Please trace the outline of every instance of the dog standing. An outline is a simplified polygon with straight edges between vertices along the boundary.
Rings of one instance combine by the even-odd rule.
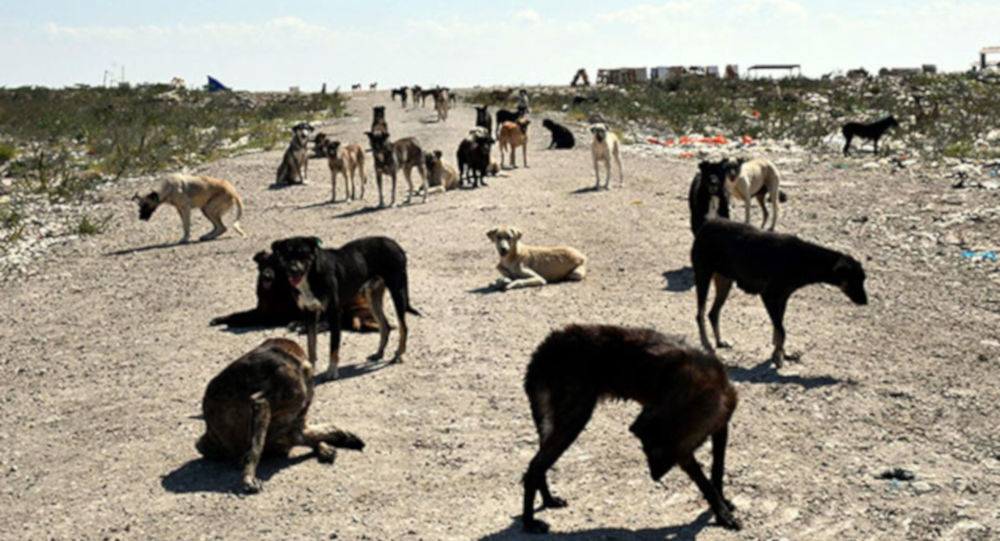
[[[607,126],[602,123],[594,123],[590,128],[593,138],[591,149],[596,181],[595,189],[601,189],[600,178],[598,164],[603,161],[606,167],[606,179],[603,189],[610,189],[611,167],[611,159],[613,158],[619,170],[619,188],[624,186],[623,172],[620,157],[620,145],[616,134],[608,130]]]
[[[434,93],[434,104],[438,121],[441,122],[447,121],[448,114],[448,110],[450,106],[449,99],[449,92],[445,89],[440,89]]]
[[[388,129],[385,117],[385,106],[373,106],[373,118],[371,128],[371,132],[383,132],[388,134]]]
[[[392,196],[391,206],[395,206],[395,199],[397,176],[397,164],[392,145],[388,140],[389,136],[388,132],[378,131],[366,132],[369,140],[372,153],[377,185],[379,193],[379,208],[385,208],[383,193],[382,174],[391,177],[392,183],[391,197]]]
[[[763,219],[760,227],[763,228],[767,222],[768,212],[764,202],[765,195],[769,195],[773,213],[770,231],[774,231],[779,213],[779,201],[785,202],[787,198],[784,193],[780,191],[780,176],[777,169],[773,163],[765,159],[756,159],[748,161],[738,160],[726,162],[726,185],[729,192],[734,197],[743,201],[745,206],[745,223],[750,223],[751,197],[756,198],[763,212]]]
[[[313,237],[294,237],[273,242],[272,248],[281,268],[289,278],[289,283],[296,292],[296,300],[299,308],[308,313],[304,321],[308,335],[309,362],[315,366],[318,320],[324,313],[330,327],[330,362],[323,379],[336,379],[338,375],[340,336],[341,302],[364,290],[380,329],[379,350],[368,359],[372,361],[382,359],[389,334],[389,327],[383,308],[384,292],[388,289],[396,309],[399,333],[399,345],[391,362],[404,362],[408,329],[405,319],[405,313],[420,315],[409,303],[406,254],[397,242],[387,237],[366,237],[348,243],[338,249],[322,249],[320,239]]]
[[[276,184],[304,184],[308,182],[307,174],[308,166],[308,148],[309,134],[315,129],[307,123],[299,123],[292,127],[293,135],[276,174]]]
[[[692,479],[708,502],[720,525],[733,530],[740,530],[740,523],[732,516],[733,505],[724,497],[723,484],[729,421],[737,405],[737,393],[727,378],[725,367],[713,354],[686,345],[652,330],[598,325],[571,325],[549,335],[536,349],[527,368],[525,387],[540,445],[523,478],[524,490],[522,522],[524,530],[534,533],[548,532],[548,524],[534,518],[534,497],[539,491],[545,508],[566,507],[566,501],[553,495],[547,483],[546,472],[570,446],[587,424],[598,402],[609,399],[636,400],[643,406],[629,430],[641,440],[652,480],[659,481],[676,463]],[[706,477],[693,452],[710,436],[712,441],[711,480]]]
[[[496,136],[499,138],[500,129],[504,122],[516,122],[527,115],[527,110],[519,108],[517,111],[512,111],[504,109],[499,109],[496,113],[496,126],[497,132]]]
[[[476,114],[476,126],[486,129],[487,135],[492,133],[492,119],[489,115],[488,110],[488,106],[475,106]]]
[[[471,181],[470,183],[473,188],[478,187],[480,183],[486,187],[485,176],[489,170],[494,176],[498,173],[492,171],[495,164],[490,161],[491,146],[495,141],[484,127],[476,127],[471,130],[468,137],[462,140],[456,154],[459,171],[459,182],[461,186],[466,177],[466,170]],[[499,172],[499,165],[495,170]]]
[[[857,136],[861,138],[873,141],[874,146],[873,151],[874,156],[878,154],[878,141],[887,130],[892,127],[898,127],[899,125],[896,119],[891,115],[884,119],[870,124],[866,124],[854,122],[847,123],[842,128],[842,133],[845,139],[845,145],[842,153],[847,156],[853,137]]]
[[[715,283],[716,295],[708,315],[715,338],[716,346],[722,348],[731,347],[720,336],[718,325],[719,314],[733,283],[748,293],[761,296],[773,326],[773,352],[770,360],[780,369],[785,358],[793,358],[784,352],[785,333],[783,318],[788,299],[799,288],[816,283],[827,283],[838,287],[857,305],[867,305],[867,295],[864,288],[865,274],[861,264],[851,256],[804,241],[792,236],[763,231],[752,226],[728,220],[708,220],[697,232],[691,253],[697,297],[697,321],[702,344],[708,351],[714,351],[706,333],[704,322],[704,310],[710,283]]]
[[[157,188],[144,196],[134,195],[133,200],[139,203],[139,218],[144,221],[148,221],[157,208],[163,204],[170,204],[176,208],[182,221],[183,235],[180,243],[188,243],[190,236],[190,213],[192,208],[200,208],[205,216],[213,225],[213,230],[199,238],[203,241],[213,239],[224,233],[227,229],[221,219],[235,204],[237,215],[231,226],[242,236],[247,237],[238,222],[243,214],[243,202],[233,186],[226,180],[209,177],[174,173],[166,176],[159,184]]]
[[[551,132],[551,142],[547,149],[572,149],[575,145],[575,139],[571,131],[565,127],[549,119],[544,119],[542,125]]]
[[[424,154],[416,138],[408,137],[395,141],[392,145],[396,163],[398,168],[403,171],[404,177],[408,185],[408,191],[405,204],[410,204],[414,192],[412,180],[412,170],[416,168],[421,177],[421,190],[423,194],[422,202],[426,202],[428,194],[427,173],[425,166]],[[395,200],[395,183],[394,181],[392,199]]]
[[[391,94],[391,99],[395,102],[395,96],[400,95],[402,108],[406,109],[407,101],[407,93],[408,87],[403,86],[401,87],[392,89]]]
[[[249,493],[260,492],[262,485],[255,472],[262,456],[287,456],[292,448],[299,445],[312,447],[321,462],[332,463],[336,456],[336,447],[363,450],[364,442],[352,433],[341,430],[332,425],[307,425],[307,413],[315,392],[312,377],[313,367],[298,344],[288,339],[279,338],[267,340],[229,365],[208,383],[201,405],[207,430],[196,443],[197,450],[206,458],[217,460],[239,460],[242,465],[242,488]]]
[[[510,157],[510,166],[516,169],[515,156],[516,147],[521,147],[523,152],[523,157],[524,167],[528,167],[526,155],[527,153],[529,119],[521,117],[515,122],[505,122],[501,125],[498,138],[500,151],[500,164],[503,165],[504,154],[505,148],[509,149]]]
[[[361,145],[352,144],[340,149],[340,141],[328,141],[327,149],[328,163],[331,173],[331,184],[332,194],[331,201],[336,202],[336,181],[338,173],[343,176],[345,184],[345,200],[354,200],[356,195],[355,186],[356,171],[360,176],[360,199],[364,199],[365,186],[367,182],[364,167],[364,152]]]
[[[690,222],[692,233],[696,235],[698,230],[709,218],[729,218],[729,206],[728,191],[725,184],[728,163],[725,159],[719,162],[703,161],[699,163],[699,171],[694,177],[691,184],[688,198],[690,214]]]
[[[487,232],[487,236],[494,244],[501,259],[496,269],[504,276],[496,281],[495,287],[504,291],[518,288],[539,286],[558,281],[579,281],[586,277],[586,257],[579,251],[571,247],[537,247],[519,244],[522,234],[518,229],[510,226],[494,228]]]

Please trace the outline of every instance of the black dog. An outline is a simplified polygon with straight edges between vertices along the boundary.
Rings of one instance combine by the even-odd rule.
[[[382,132],[388,134],[388,130],[387,123],[385,119],[385,106],[373,106],[373,118],[371,128],[371,132]]]
[[[392,89],[391,94],[391,98],[394,102],[397,95],[401,96],[401,103],[403,108],[405,108],[407,104],[407,93],[408,87],[404,86]]]
[[[499,129],[505,121],[515,122],[527,114],[527,109],[523,107],[518,107],[517,111],[512,111],[504,109],[499,109],[496,113],[496,126],[497,132],[495,136],[499,138]]]
[[[575,145],[575,139],[571,131],[565,127],[549,119],[544,119],[542,125],[550,131],[552,138],[548,149],[572,149]]]
[[[488,113],[488,106],[475,106],[477,116],[476,121],[476,126],[485,128],[487,131],[487,133],[492,133],[492,120]]]
[[[718,348],[731,347],[720,338],[718,324],[719,314],[734,281],[739,288],[750,294],[760,294],[772,322],[774,350],[771,359],[778,368],[786,356],[784,351],[785,333],[783,318],[788,299],[798,288],[815,283],[825,283],[837,286],[857,305],[867,305],[867,296],[864,286],[865,274],[861,264],[851,256],[810,243],[789,235],[763,231],[747,224],[726,220],[708,220],[698,231],[692,248],[691,257],[694,272],[697,298],[697,321],[702,344],[707,350],[712,350],[704,325],[704,309],[710,283],[715,282],[716,296],[708,315]]]
[[[874,145],[873,154],[878,155],[878,141],[889,128],[900,125],[892,115],[882,120],[869,124],[865,124],[854,122],[847,123],[842,128],[842,133],[846,140],[843,152],[846,157],[853,138],[856,136],[864,139],[873,141]]]
[[[535,351],[527,369],[525,387],[540,440],[540,449],[533,458],[524,476],[523,527],[527,532],[540,533],[548,532],[548,524],[534,518],[534,497],[540,490],[545,508],[565,507],[566,501],[551,495],[545,474],[584,429],[598,402],[605,399],[637,400],[643,409],[629,429],[641,440],[652,478],[656,482],[676,464],[694,481],[711,507],[719,523],[728,529],[740,529],[740,524],[732,515],[732,505],[723,496],[724,461],[728,435],[728,423],[737,403],[737,393],[728,380],[725,368],[713,354],[686,345],[652,330],[592,325],[570,325],[565,329],[551,333]],[[704,474],[693,453],[710,435],[712,440],[713,458],[710,481]]]
[[[729,218],[729,209],[728,190],[725,185],[725,176],[728,165],[727,159],[719,162],[703,161],[699,163],[699,171],[694,177],[691,184],[688,198],[692,233],[696,234],[708,218],[715,217]]]
[[[473,188],[477,187],[481,184],[486,187],[485,176],[490,165],[490,159],[491,145],[496,142],[487,132],[482,132],[462,140],[457,151],[456,156],[459,172],[459,184],[463,186],[467,168],[470,182]]]
[[[392,362],[404,362],[408,330],[405,319],[405,312],[420,316],[409,304],[408,284],[405,251],[393,240],[386,237],[367,237],[350,242],[338,249],[322,249],[320,239],[315,237],[294,237],[273,242],[272,249],[280,267],[288,277],[289,283],[296,293],[298,307],[309,313],[304,321],[308,334],[309,361],[316,365],[316,339],[319,316],[325,312],[330,329],[330,363],[323,379],[335,379],[338,375],[340,331],[341,306],[343,301],[351,298],[364,288],[370,305],[380,328],[379,349],[368,360],[378,360],[382,358],[389,334],[389,328],[383,308],[384,291],[388,288],[396,311],[400,336],[397,350]]]
[[[301,322],[307,314],[298,307],[293,290],[286,275],[279,265],[275,256],[267,251],[259,251],[252,259],[257,263],[258,271],[256,288],[257,306],[253,309],[215,318],[210,321],[211,326],[225,325],[232,328],[284,326],[294,322]],[[370,332],[378,330],[378,325],[362,292],[349,299],[342,311],[341,329],[359,332]]]

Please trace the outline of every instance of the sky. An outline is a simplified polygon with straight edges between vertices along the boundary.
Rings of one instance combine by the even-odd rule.
[[[445,86],[567,84],[577,69],[584,67],[593,79],[598,68],[739,64],[741,71],[752,64],[797,63],[807,77],[860,67],[875,71],[882,67],[915,67],[929,62],[946,71],[967,70],[984,45],[1000,45],[1000,0],[837,0],[678,0],[641,2],[576,0],[485,2],[300,0],[294,3],[250,0],[170,0],[166,1],[54,0],[43,2],[0,0],[0,50],[5,52],[0,78],[1,87],[100,85],[108,72],[113,81],[123,77],[130,82],[166,82],[176,75],[192,85],[203,85],[207,74],[238,90],[285,90],[292,86],[315,91],[325,82],[330,90],[377,81],[382,88],[413,84]]]

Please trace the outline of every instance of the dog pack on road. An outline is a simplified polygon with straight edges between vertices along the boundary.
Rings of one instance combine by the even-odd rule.
[[[840,289],[856,306],[868,303],[863,265],[852,256],[785,233],[777,233],[781,203],[788,202],[777,165],[761,156],[722,156],[700,162],[690,181],[688,208],[693,241],[684,234],[671,240],[689,246],[696,298],[692,329],[668,329],[675,332],[698,331],[698,347],[650,328],[572,324],[554,331],[533,350],[523,382],[539,444],[524,473],[521,527],[531,533],[548,532],[549,525],[535,517],[537,494],[546,510],[568,505],[551,492],[546,473],[575,441],[603,399],[636,401],[642,408],[628,430],[639,440],[654,482],[677,466],[694,482],[719,525],[729,529],[742,528],[734,506],[724,495],[725,456],[738,397],[717,350],[734,347],[721,338],[718,319],[733,285],[750,294],[760,296],[770,319],[773,371],[798,356],[787,352],[784,313],[791,294],[809,284],[829,284]],[[365,446],[360,437],[330,425],[309,425],[306,416],[319,382],[337,381],[342,366],[356,360],[341,358],[341,331],[378,332],[378,348],[365,362],[382,361],[392,327],[397,331],[398,345],[388,364],[405,371],[404,358],[419,364],[422,352],[406,350],[411,330],[407,315],[421,316],[410,297],[410,265],[421,264],[394,239],[364,231],[355,238],[322,238],[291,229],[285,237],[258,248],[247,273],[256,272],[255,308],[214,318],[210,325],[259,330],[292,325],[306,330],[306,349],[292,340],[273,338],[251,348],[209,382],[202,402],[206,431],[195,447],[205,457],[235,462],[243,468],[242,489],[253,494],[264,487],[255,473],[262,456],[287,455],[293,446],[310,446],[322,462],[333,462],[337,447],[362,450]],[[291,126],[291,139],[279,162],[274,184],[284,187],[307,184],[309,157],[327,160],[331,177],[330,203],[364,205],[366,210],[394,213],[398,173],[407,181],[403,204],[422,208],[455,191],[488,188],[486,177],[507,171],[500,182],[516,182],[516,150],[521,147],[521,165],[526,168],[532,112],[527,91],[520,91],[514,109],[489,110],[496,103],[476,104],[475,122],[450,150],[423,146],[420,135],[389,127],[385,104],[373,105],[370,129],[343,140],[321,132],[310,141],[313,125],[304,122]],[[574,247],[563,245],[547,231],[523,231],[515,225],[485,223],[481,225],[499,258],[497,277],[484,291],[517,297],[519,303],[545,303],[545,298],[518,289],[544,287],[554,295],[572,297],[582,281],[615,279],[589,270],[622,256],[599,243]],[[139,201],[140,218],[147,221],[160,204],[174,205],[181,217],[184,243],[190,239],[190,210],[199,207],[214,227],[200,239],[213,240],[228,231],[221,218],[235,205],[237,213],[231,227],[245,237],[239,223],[244,211],[243,200],[227,180],[171,173]],[[602,198],[605,190],[624,189],[623,141],[609,123],[596,116],[588,126],[565,125],[547,117],[541,123],[551,134],[551,142],[532,159],[543,162],[554,153],[578,153],[580,163],[594,170],[593,197]],[[429,96],[433,101],[435,118],[420,122],[427,131],[446,125],[457,94],[447,87],[410,85],[393,88],[388,96],[402,106],[391,114],[419,116]],[[870,125],[851,123],[843,127],[846,154],[854,136],[877,141],[897,121],[890,117]],[[712,463],[708,477],[695,457],[695,450],[711,439]],[[329,330],[328,361],[320,373],[317,343],[322,330]],[[373,167],[378,197],[366,202],[367,167]],[[710,340],[704,319],[710,285],[715,284],[715,297],[707,315],[714,336]],[[756,199],[763,215],[759,228],[751,224],[752,199]],[[397,314],[392,326],[383,307],[387,293]],[[743,207],[742,219],[731,219],[730,203]],[[492,95],[503,104],[512,98],[513,89]],[[590,138],[589,153],[576,145],[576,137]],[[521,242],[526,237],[546,244],[539,247]],[[760,322],[747,320],[740,324],[755,328]],[[565,287],[549,289],[555,282],[567,282]]]

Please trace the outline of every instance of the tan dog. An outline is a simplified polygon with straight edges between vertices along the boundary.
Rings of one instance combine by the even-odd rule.
[[[449,101],[449,92],[445,89],[441,89],[434,93],[434,104],[437,116],[439,122],[447,121],[448,114],[448,110],[450,106]]]
[[[139,203],[139,216],[141,220],[148,221],[157,208],[163,204],[170,204],[176,208],[182,221],[183,237],[180,242],[188,243],[190,235],[190,213],[192,208],[199,208],[213,225],[213,230],[202,236],[200,240],[211,240],[223,234],[227,229],[221,217],[235,205],[237,209],[237,215],[232,226],[241,236],[247,237],[238,223],[243,213],[243,203],[235,189],[228,181],[209,177],[174,173],[166,176],[155,190],[141,197],[137,193],[132,198]]]
[[[619,172],[619,188],[624,186],[622,166],[620,158],[620,146],[618,138],[613,132],[609,131],[606,125],[602,123],[596,123],[590,127],[593,137],[591,149],[596,181],[595,189],[602,189],[601,185],[598,164],[603,161],[606,166],[606,178],[603,189],[610,189],[611,165],[612,157],[617,165]]]
[[[442,159],[442,153],[439,149],[431,153],[425,153],[425,165],[428,175],[428,185],[431,193],[449,191],[459,187],[459,175],[457,169],[449,163]]]
[[[524,166],[528,167],[526,155],[528,136],[528,127],[530,123],[528,119],[521,117],[516,122],[506,121],[501,124],[498,137],[500,150],[500,164],[502,167],[504,156],[504,152],[505,148],[509,148],[510,154],[510,166],[516,169],[515,158],[515,151],[517,147],[522,146]]]
[[[256,476],[256,468],[262,456],[287,456],[292,448],[299,445],[312,447],[321,462],[333,463],[337,447],[361,450],[365,445],[357,436],[330,425],[307,425],[307,412],[314,395],[313,367],[298,344],[288,339],[278,338],[267,340],[229,365],[208,384],[202,403],[206,432],[196,443],[197,450],[206,458],[217,460],[239,460],[243,468],[242,485],[245,492],[254,493],[261,491],[261,482]]]
[[[309,134],[315,129],[307,123],[299,123],[292,127],[293,135],[276,174],[276,184],[304,184],[308,182],[307,174],[308,166],[308,150]]]
[[[569,247],[534,247],[518,243],[523,234],[517,229],[509,226],[494,228],[487,232],[487,237],[493,242],[501,258],[497,268],[503,276],[494,284],[498,289],[505,290],[545,285],[550,282],[570,280],[575,281],[582,280],[586,274],[586,257],[576,249]]]
[[[744,162],[742,159],[729,163],[726,172],[726,185],[731,195],[743,201],[745,205],[745,223],[750,223],[751,197],[756,198],[763,212],[763,219],[760,227],[763,228],[767,222],[768,212],[764,202],[765,195],[769,195],[773,213],[770,231],[774,231],[779,212],[779,201],[785,201],[785,195],[779,190],[780,176],[774,164],[768,160],[760,158]]]
[[[345,200],[354,200],[356,195],[355,186],[355,176],[358,172],[361,178],[360,185],[360,199],[364,199],[364,192],[367,181],[364,166],[364,150],[360,145],[352,144],[340,149],[340,141],[327,141],[325,153],[328,157],[328,163],[331,173],[331,182],[332,194],[331,201],[336,201],[336,182],[338,173],[343,176],[345,184]]]

